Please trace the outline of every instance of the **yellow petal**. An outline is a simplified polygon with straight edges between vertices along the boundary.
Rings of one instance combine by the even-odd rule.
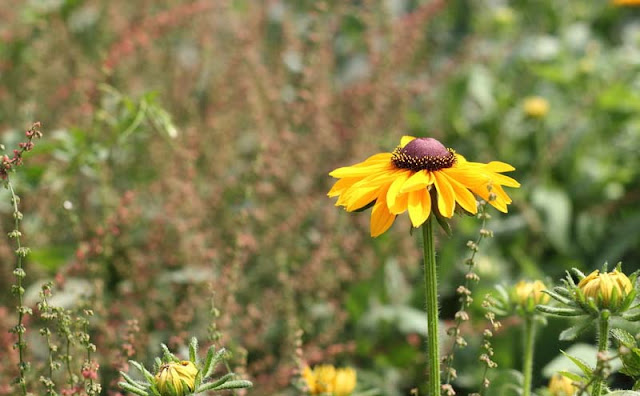
[[[416,138],[412,136],[408,136],[406,135],[401,138],[400,147],[403,148],[410,142]]]
[[[346,210],[350,212],[360,209],[364,207],[375,200],[379,193],[379,186],[367,187],[363,187],[356,189],[348,196],[348,200],[346,203]]]
[[[327,195],[330,197],[338,196],[349,188],[355,183],[362,179],[359,178],[344,178],[337,181],[336,182],[328,193]]]
[[[396,198],[399,194],[400,189],[412,173],[409,171],[404,171],[397,175],[395,179],[391,184],[388,190],[386,197],[388,207],[390,208],[394,206],[396,201]]]
[[[446,176],[437,171],[432,173],[434,177],[436,189],[438,194],[438,198],[437,202],[439,211],[442,216],[449,218],[453,216],[455,205],[455,196],[454,191],[451,185],[448,181]]]
[[[441,172],[442,175],[447,178],[448,181],[452,188],[453,188],[456,200],[461,207],[468,212],[475,214],[477,213],[477,203],[475,198],[473,194],[465,187],[454,179],[446,175],[446,173]]]
[[[328,174],[335,178],[360,177],[365,177],[371,174],[386,170],[394,170],[395,168],[391,162],[371,162],[373,163],[359,164],[352,166],[342,167],[334,170]]]
[[[433,178],[430,172],[425,171],[427,170],[422,170],[417,172],[408,178],[406,182],[401,186],[400,192],[404,193],[424,189],[429,185],[433,183]]]
[[[390,212],[395,215],[401,214],[407,210],[408,201],[408,197],[410,193],[401,193],[397,195],[395,200],[394,205],[390,206],[388,202],[387,204]]]
[[[431,207],[431,201],[429,191],[425,190],[413,191],[408,193],[408,206],[409,216],[413,226],[417,228],[425,222],[429,216]]]
[[[493,172],[507,172],[515,170],[515,168],[509,164],[503,162],[497,161],[492,161],[485,165],[486,169]]]
[[[461,167],[459,166],[453,166],[455,167],[441,169],[440,172],[446,173],[450,178],[454,179],[460,183],[468,188],[475,187],[482,185],[486,185],[489,181],[487,176],[476,167],[466,165]]]
[[[515,188],[520,187],[520,183],[513,179],[507,176],[501,174],[495,173],[491,173],[487,175],[494,185],[503,185],[509,187],[513,187]]]
[[[370,232],[372,237],[376,237],[380,235],[386,231],[390,228],[394,221],[396,216],[389,212],[386,202],[383,200],[376,202],[372,210],[370,225]]]

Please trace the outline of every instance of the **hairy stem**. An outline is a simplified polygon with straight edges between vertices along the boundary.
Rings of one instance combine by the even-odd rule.
[[[428,390],[428,395],[440,395],[440,365],[438,335],[438,314],[437,273],[432,221],[429,219],[422,225],[423,233],[424,265],[425,287],[425,302],[427,314],[427,358],[429,375]]]
[[[598,321],[598,351],[599,353],[607,351],[609,346],[609,311],[605,310],[601,312]],[[594,380],[592,391],[592,396],[600,396],[602,390],[604,379],[601,373],[602,372],[601,367],[603,363],[599,357],[596,370],[599,374],[598,373],[599,377]]]

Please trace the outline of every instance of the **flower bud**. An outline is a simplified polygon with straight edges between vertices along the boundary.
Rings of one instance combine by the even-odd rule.
[[[528,117],[535,118],[544,118],[547,114],[549,110],[549,102],[545,98],[537,96],[532,96],[534,97],[529,97],[524,100],[523,107],[525,113]]]
[[[343,368],[336,370],[334,382],[334,396],[347,396],[351,394],[355,388],[357,380],[357,378],[355,370],[351,368]]]
[[[624,273],[620,272],[617,269],[612,272],[605,272],[601,273],[597,269],[579,282],[578,286],[586,298],[592,298],[599,308],[617,308],[618,304],[624,300],[628,294],[632,291],[633,287],[630,280]]]
[[[357,380],[355,370],[351,368],[341,368],[337,369],[331,365],[318,365],[313,370],[307,366],[304,369],[302,375],[306,382],[311,395],[320,395],[329,394],[333,396],[347,396],[351,394],[355,388]]]
[[[182,396],[187,395],[193,392],[195,387],[195,380],[198,370],[194,363],[187,361],[181,361],[179,362],[171,362],[162,365],[155,377],[156,383],[158,390],[162,396]]]
[[[552,396],[573,396],[578,389],[572,382],[570,379],[560,374],[554,374],[551,378],[548,387],[548,389]]]
[[[520,306],[526,309],[529,307],[533,308],[535,305],[547,303],[549,300],[549,296],[542,291],[547,289],[544,283],[539,280],[536,280],[531,282],[523,281],[518,282],[515,287],[515,300]]]

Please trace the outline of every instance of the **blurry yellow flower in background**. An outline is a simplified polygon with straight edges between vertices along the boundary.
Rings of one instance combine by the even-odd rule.
[[[587,298],[593,298],[597,305],[603,308],[615,307],[621,301],[632,291],[633,287],[629,278],[624,273],[620,272],[617,269],[612,272],[605,272],[601,273],[597,269],[579,282],[578,286]]]
[[[515,291],[516,297],[518,303],[523,306],[527,306],[530,298],[532,299],[534,305],[543,304],[549,301],[550,296],[542,292],[547,289],[544,283],[538,280],[530,282],[524,281],[518,282],[515,287]]]
[[[162,396],[182,396],[190,393],[194,391],[195,384],[195,380],[198,370],[194,363],[187,361],[181,361],[179,362],[173,362],[162,365],[155,377],[156,383],[159,391]],[[171,391],[172,386],[175,392]],[[186,390],[184,385],[186,385]]]
[[[329,174],[338,180],[327,195],[331,197],[339,196],[335,206],[343,206],[349,212],[356,211],[373,205],[370,228],[371,236],[376,237],[390,228],[397,215],[407,211],[413,226],[417,228],[427,220],[433,206],[443,217],[452,218],[456,205],[473,214],[477,213],[476,194],[502,212],[507,212],[507,205],[512,202],[501,186],[520,187],[520,183],[500,173],[515,170],[511,165],[496,160],[486,164],[467,161],[464,157],[445,147],[436,139],[404,136],[399,146],[391,153],[382,153],[371,156],[363,162],[350,166],[339,168]],[[490,188],[493,199],[489,200]]]
[[[349,396],[355,388],[357,379],[355,370],[351,368],[336,368],[331,365],[317,365],[313,370],[307,366],[304,369],[302,375],[306,382],[311,395],[329,394],[333,396]]]
[[[525,99],[523,103],[523,108],[526,115],[533,118],[542,118],[546,116],[548,112],[550,107],[549,102],[545,98],[538,96],[533,96]]]
[[[578,389],[577,387],[573,385],[570,379],[560,374],[554,374],[551,378],[549,382],[548,389],[552,396],[573,396]]]
[[[618,6],[631,5],[640,5],[640,0],[613,0],[613,4]]]

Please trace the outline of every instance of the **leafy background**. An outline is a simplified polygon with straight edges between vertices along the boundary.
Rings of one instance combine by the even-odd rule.
[[[433,136],[472,160],[485,162],[497,159],[513,164],[522,187],[510,192],[514,201],[507,216],[492,210],[494,238],[483,243],[478,259],[481,282],[474,293],[473,321],[463,329],[471,345],[457,356],[458,388],[462,394],[476,390],[481,377],[477,336],[486,326],[479,305],[496,283],[511,285],[521,278],[559,280],[570,266],[589,271],[607,262],[623,261],[626,273],[637,269],[640,256],[640,155],[640,9],[587,1],[412,0],[362,1],[227,0],[221,1],[137,0],[4,0],[0,6],[0,122],[4,146],[12,148],[32,121],[41,120],[45,136],[13,179],[22,198],[25,242],[34,250],[27,263],[28,303],[35,305],[40,284],[55,279],[54,303],[70,308],[86,300],[96,311],[91,335],[98,348],[104,394],[118,394],[114,382],[130,358],[150,363],[161,341],[176,349],[192,336],[219,340],[234,352],[232,364],[254,381],[256,394],[294,395],[298,360],[356,366],[361,389],[376,387],[385,395],[404,395],[424,381],[424,326],[419,245],[406,217],[399,217],[391,231],[376,239],[368,237],[368,213],[348,215],[325,196],[332,183],[328,171],[394,148],[402,135]],[[443,324],[450,322],[457,308],[455,289],[463,280],[466,241],[477,237],[479,222],[472,218],[455,218],[453,236],[437,235]],[[13,394],[9,384],[17,369],[8,330],[16,322],[11,294],[12,250],[8,240],[0,248],[0,346],[4,357],[0,371],[0,394]],[[510,318],[494,340],[499,378],[516,381],[521,347],[518,319]],[[564,322],[553,319],[538,337],[534,385],[543,387],[551,370],[543,370],[569,343],[556,341]],[[29,323],[30,356],[34,362],[44,356],[37,315]],[[545,117],[529,117],[522,106],[530,96],[541,96],[551,105]],[[11,229],[11,209],[7,193],[0,206],[4,233]],[[616,386],[628,385],[623,375],[614,376]]]

